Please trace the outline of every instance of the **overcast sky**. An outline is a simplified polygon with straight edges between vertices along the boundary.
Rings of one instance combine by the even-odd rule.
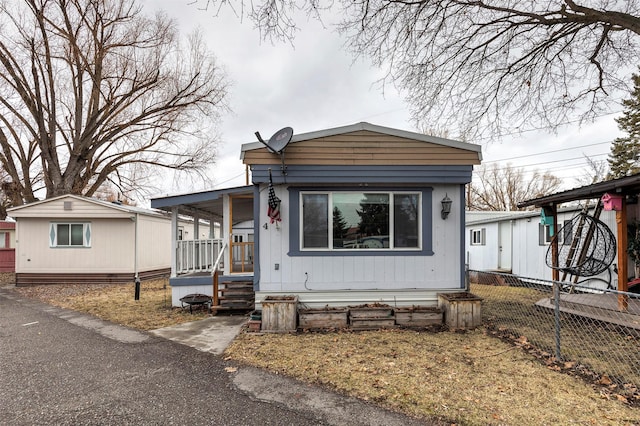
[[[213,171],[215,188],[245,185],[244,167],[239,158],[241,144],[256,141],[254,132],[258,130],[265,139],[281,128],[290,125],[296,134],[363,122],[417,132],[409,118],[409,110],[401,95],[392,86],[381,87],[376,83],[384,73],[362,60],[355,61],[343,47],[343,40],[329,28],[324,28],[316,21],[300,21],[301,30],[292,44],[261,42],[259,33],[246,18],[243,23],[228,10],[218,17],[213,10],[200,10],[188,0],[145,0],[147,10],[163,9],[178,21],[181,33],[185,35],[198,26],[203,30],[209,48],[215,55],[232,83],[229,101],[233,112],[223,117],[218,159]],[[470,141],[482,145],[484,163],[505,166],[508,162],[530,173],[535,169],[550,172],[565,179],[566,189],[577,186],[574,179],[582,175],[586,169],[585,154],[597,160],[605,160],[612,140],[620,135],[613,115],[603,117],[596,123],[580,127],[576,124],[567,124],[556,136],[545,131],[530,132],[517,136],[505,136],[500,142]],[[182,193],[211,188],[184,187],[178,184],[164,190],[168,193]]]

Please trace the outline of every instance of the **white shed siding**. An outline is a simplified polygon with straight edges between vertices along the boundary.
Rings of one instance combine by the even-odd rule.
[[[433,189],[433,223],[423,223],[423,226],[432,226],[433,256],[387,256],[383,253],[378,256],[306,256],[292,257],[288,256],[289,228],[288,223],[292,218],[287,217],[289,197],[285,188],[279,185],[275,188],[277,196],[281,199],[282,223],[278,226],[269,223],[265,211],[260,211],[259,224],[268,223],[267,229],[259,225],[260,239],[260,292],[294,292],[340,290],[441,289],[456,289],[462,286],[460,274],[461,268],[461,235],[459,210],[454,207],[446,221],[440,218],[440,200],[447,194],[453,201],[453,206],[460,206],[462,202],[458,185],[442,185]],[[260,192],[260,205],[267,206],[268,192],[263,185]]]
[[[475,270],[494,270],[498,269],[498,264],[499,228],[498,223],[482,223],[484,224],[473,225],[466,228],[465,244],[469,268]],[[481,230],[484,229],[485,241],[485,245],[471,245],[470,236],[471,230]]]
[[[511,221],[512,243],[512,273],[521,277],[552,280],[553,270],[546,264],[546,255],[550,244],[541,245],[539,231],[540,220],[538,216],[504,219]],[[498,239],[500,218],[496,217],[494,222],[471,223],[466,226],[466,249],[469,254],[469,268],[476,270],[492,270],[497,268],[498,262],[497,258],[499,243]],[[486,244],[481,246],[471,246],[469,239],[470,229],[486,228]],[[611,230],[615,236],[618,230],[614,211],[602,211],[600,218]],[[559,231],[563,226],[565,220],[570,220],[577,215],[578,211],[558,212],[558,223]],[[603,286],[604,282],[595,280],[587,285]],[[605,271],[599,278],[608,279],[608,275]],[[614,263],[618,262],[614,258]]]
[[[171,267],[171,222],[166,219],[139,215],[138,242],[138,270],[141,271],[162,269]],[[134,239],[133,230],[130,235],[130,241]],[[204,228],[201,226],[200,231],[202,232]],[[133,257],[131,260],[133,266]]]
[[[52,220],[48,218],[20,218],[17,222],[17,230],[16,273],[44,273],[53,272],[76,273],[115,273],[133,271],[133,222],[128,219],[84,219],[75,217],[69,221],[81,221],[91,223],[91,247],[50,248],[49,243],[49,227]]]

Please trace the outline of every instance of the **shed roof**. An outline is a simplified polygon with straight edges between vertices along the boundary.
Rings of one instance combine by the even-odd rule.
[[[71,194],[63,195],[18,206],[7,209],[7,214],[15,218],[24,217],[30,217],[30,211],[35,208],[67,198],[73,200],[90,203],[99,206],[115,210],[123,213],[132,214],[141,214],[149,216],[162,217],[167,217],[165,213],[157,210],[146,209],[140,207],[116,203],[78,195]]]

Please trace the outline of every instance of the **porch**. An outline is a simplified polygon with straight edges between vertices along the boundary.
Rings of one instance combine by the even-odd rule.
[[[203,240],[179,240],[176,244],[176,275],[170,278],[170,284],[172,288],[172,306],[182,306],[180,299],[191,294],[205,294],[212,298],[211,310],[252,310],[254,306],[255,294],[253,290],[254,253],[254,242],[237,242],[231,241],[229,246],[221,239],[207,239]],[[229,268],[225,268],[224,259],[229,259]],[[222,275],[221,271],[229,271],[229,275]],[[228,248],[229,254],[225,255]]]
[[[172,253],[172,269],[170,283],[172,290],[172,306],[181,306],[180,299],[189,294],[204,294],[212,297],[212,309],[253,309],[255,297],[253,287],[256,258],[253,217],[253,186],[236,188],[153,199],[151,203],[152,207],[171,212],[173,224],[172,231],[173,246]],[[193,217],[194,225],[193,239],[186,239],[187,235],[180,233],[177,225],[179,217]],[[198,224],[208,220],[210,232],[207,239],[198,230]]]

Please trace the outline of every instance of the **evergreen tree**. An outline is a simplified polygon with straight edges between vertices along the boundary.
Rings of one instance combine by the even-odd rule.
[[[365,236],[389,235],[389,202],[387,194],[364,194],[364,197],[360,203],[360,208],[357,212],[360,218],[359,229],[360,233]]]
[[[627,133],[627,137],[616,138],[612,144],[608,160],[610,171],[607,179],[614,179],[635,174],[640,173],[640,75],[635,74],[632,76],[634,87],[630,98],[623,101],[624,108],[622,116],[616,119],[619,129]]]
[[[333,207],[333,235],[334,239],[341,239],[345,237],[347,233],[349,227],[347,222],[344,218],[341,211],[338,207]]]

